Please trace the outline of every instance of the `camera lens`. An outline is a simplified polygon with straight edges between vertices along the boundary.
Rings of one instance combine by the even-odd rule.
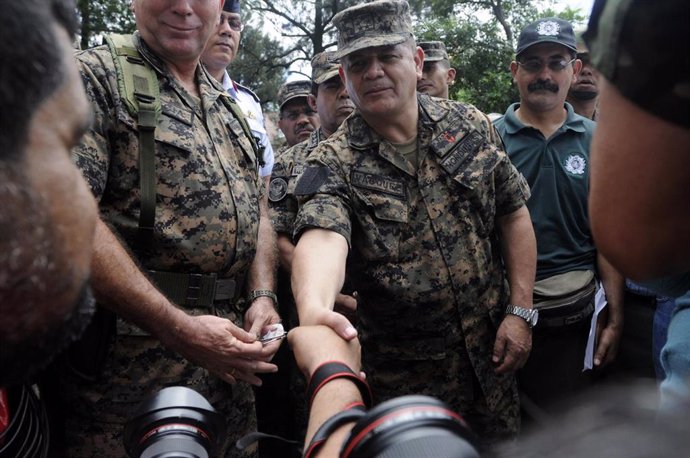
[[[429,396],[412,395],[399,397],[385,402],[374,408],[358,421],[345,442],[341,452],[342,458],[410,458],[424,456],[435,456],[447,458],[480,458],[475,444],[477,439],[462,418],[443,402]]]
[[[184,387],[169,387],[162,390],[141,404],[132,418],[125,426],[124,435],[125,449],[130,457],[139,458],[207,458],[216,446],[220,435],[225,429],[225,421],[213,408],[203,396],[191,389]]]

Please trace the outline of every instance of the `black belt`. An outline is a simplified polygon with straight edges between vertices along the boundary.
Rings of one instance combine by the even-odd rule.
[[[594,312],[594,302],[590,301],[586,307],[578,311],[560,316],[549,316],[548,313],[543,313],[540,309],[539,320],[538,318],[537,328],[556,328],[575,324],[589,317]]]
[[[235,302],[239,297],[240,289],[234,279],[219,279],[216,274],[191,274],[148,270],[148,275],[160,291],[172,302],[180,306],[193,307],[207,307],[213,309],[216,302],[221,301]]]

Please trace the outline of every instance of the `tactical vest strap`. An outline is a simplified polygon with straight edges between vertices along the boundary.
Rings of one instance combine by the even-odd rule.
[[[264,148],[259,145],[259,139],[255,137],[248,124],[245,116],[237,101],[235,100],[227,94],[226,94],[220,98],[224,104],[232,113],[239,122],[243,131],[249,140],[255,154],[258,159],[261,166],[265,165],[265,161],[263,157],[263,152]]]
[[[136,119],[139,133],[139,179],[141,199],[138,230],[139,242],[143,245],[147,245],[152,241],[155,218],[156,190],[155,157],[155,131],[161,111],[160,93],[157,76],[153,70],[140,55],[134,44],[131,35],[108,34],[105,38],[113,58],[116,71],[120,97],[128,111]]]

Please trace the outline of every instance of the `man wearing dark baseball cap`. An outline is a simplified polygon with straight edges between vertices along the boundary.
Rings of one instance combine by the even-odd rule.
[[[523,393],[540,408],[547,409],[584,389],[591,381],[591,369],[605,366],[615,358],[622,330],[622,310],[623,278],[597,252],[590,230],[587,203],[589,188],[589,150],[595,123],[575,113],[566,99],[571,84],[579,75],[583,63],[576,58],[577,46],[571,23],[559,18],[542,18],[526,26],[519,36],[515,60],[511,64],[511,72],[520,94],[520,102],[510,106],[503,117],[496,121],[496,127],[501,135],[510,158],[529,183],[532,194],[528,205],[537,240],[538,254],[534,296],[535,306],[540,312],[540,321],[534,331],[532,354],[523,369],[518,372],[518,381]],[[593,354],[585,357],[595,305],[608,304],[598,316]],[[602,283],[606,300],[595,303],[596,294]]]
[[[292,284],[301,325],[324,324],[349,341],[360,334],[363,366],[377,402],[412,393],[434,396],[447,402],[466,419],[486,443],[513,436],[519,430],[519,406],[514,372],[525,363],[531,346],[531,326],[537,318],[530,309],[536,247],[526,206],[529,190],[503,150],[488,117],[472,106],[417,93],[417,84],[422,72],[424,53],[415,43],[408,3],[402,0],[380,0],[347,8],[332,18],[338,33],[339,71],[356,109],[329,138],[318,145],[309,156],[294,190],[300,205],[294,228],[295,249],[292,265]],[[347,264],[352,274],[352,288],[358,292],[357,331],[344,316],[333,311],[335,300],[342,287]]]

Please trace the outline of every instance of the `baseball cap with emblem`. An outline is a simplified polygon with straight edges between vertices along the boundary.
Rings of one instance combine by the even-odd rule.
[[[440,41],[424,41],[417,44],[424,52],[424,62],[431,61],[449,60],[449,58],[444,43]]]
[[[226,0],[223,6],[223,11],[231,13],[235,13],[240,14],[240,1],[238,0]]]
[[[308,97],[311,92],[311,80],[298,80],[283,84],[278,91],[277,100],[279,106],[282,110],[283,105],[289,101],[299,97]]]
[[[339,71],[339,64],[338,60],[335,56],[335,51],[325,51],[315,55],[311,61],[312,72],[311,75],[313,82],[318,85],[338,75]]]
[[[531,46],[541,43],[550,42],[560,44],[575,52],[577,51],[575,35],[572,26],[569,22],[559,18],[552,17],[540,19],[526,26],[521,32],[519,37],[516,51],[516,55],[520,55],[524,51]]]
[[[372,47],[397,45],[404,42],[413,36],[412,26],[408,2],[399,0],[378,0],[369,3],[359,4],[346,9],[334,16],[333,22],[338,32],[338,50],[336,56],[340,58],[359,50]]]

